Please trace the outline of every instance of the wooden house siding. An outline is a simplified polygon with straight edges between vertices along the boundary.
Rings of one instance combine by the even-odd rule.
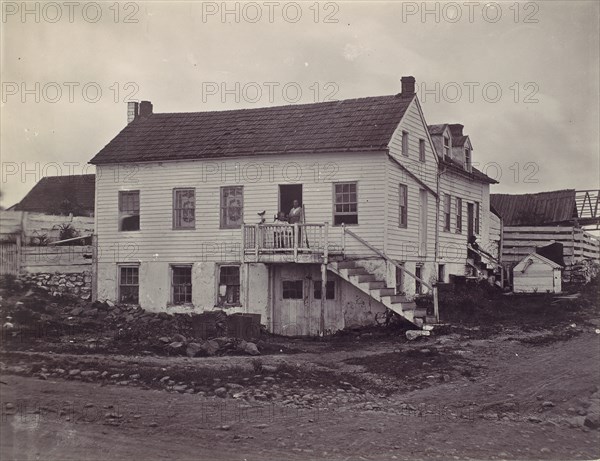
[[[471,180],[451,171],[446,171],[441,174],[440,181],[440,195],[439,246],[439,253],[440,262],[445,262],[457,264],[464,266],[467,255],[468,232],[467,219],[467,204],[478,202],[480,206],[479,220],[480,231],[476,234],[478,244],[485,249],[490,247],[489,236],[490,229],[489,208],[489,185]],[[444,194],[449,194],[451,198],[450,231],[444,230]],[[462,199],[462,232],[457,234],[456,203],[457,197]]]
[[[436,197],[428,191],[427,243],[425,256],[419,250],[420,216],[420,190],[425,187],[412,177],[392,160],[387,161],[387,197],[386,242],[384,250],[391,258],[402,261],[433,261],[435,253],[436,211]],[[427,127],[423,118],[416,98],[408,108],[389,145],[389,155],[406,168],[433,191],[437,190],[437,160],[428,134]],[[407,185],[407,224],[405,228],[399,226],[399,184]],[[408,133],[408,155],[404,155],[402,151],[402,138],[403,132]],[[420,161],[420,139],[425,140],[425,162]]]
[[[236,261],[241,259],[241,229],[220,229],[220,191],[222,186],[243,185],[243,218],[245,223],[257,223],[257,213],[265,209],[268,224],[278,210],[279,184],[302,184],[306,223],[330,222],[330,242],[341,244],[341,227],[333,227],[333,183],[357,181],[358,185],[358,226],[351,226],[355,232],[380,249],[383,244],[382,220],[385,215],[385,193],[384,182],[387,159],[385,153],[338,153],[314,155],[273,156],[205,161],[156,162],[126,166],[98,165],[97,170],[97,198],[96,217],[100,263],[107,261],[116,262],[112,249],[120,248],[118,261],[161,261],[173,263]],[[181,187],[196,188],[196,229],[172,230],[172,190]],[[123,232],[118,230],[118,191],[140,190],[140,231]],[[360,243],[347,238],[347,250],[358,254],[366,251]],[[120,171],[118,181],[114,171]]]

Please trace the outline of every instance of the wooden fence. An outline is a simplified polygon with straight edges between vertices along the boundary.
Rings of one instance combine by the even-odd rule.
[[[565,265],[573,265],[587,260],[600,261],[600,241],[587,232],[580,228],[571,226],[505,226],[503,230],[503,243],[502,260],[506,263],[517,263],[529,254],[535,252],[536,248],[542,247],[554,242],[561,243],[563,247]]]

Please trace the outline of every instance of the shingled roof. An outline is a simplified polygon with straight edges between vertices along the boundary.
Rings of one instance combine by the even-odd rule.
[[[74,175],[43,177],[19,203],[12,207],[13,210],[60,215],[72,214],[78,216],[93,216],[95,206],[95,174]]]
[[[222,111],[185,113],[158,113],[138,118],[129,124],[89,162],[97,164],[232,157],[247,155],[312,152],[334,152],[360,150],[382,150],[386,147],[414,96],[392,95],[309,104]]]
[[[498,212],[502,218],[505,226],[530,226],[565,223],[572,221],[577,215],[575,196],[575,190],[569,189],[567,190],[562,190],[530,194],[521,194],[517,195],[505,194],[491,194],[490,197],[491,204]]]

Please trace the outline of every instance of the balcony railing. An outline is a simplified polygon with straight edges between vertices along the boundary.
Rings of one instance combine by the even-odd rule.
[[[296,262],[299,255],[313,255],[323,256],[325,262],[332,247],[329,238],[329,226],[327,222],[322,224],[265,224],[243,225],[243,247],[245,256],[253,256],[256,260],[262,255],[293,255]],[[339,253],[341,249],[339,245],[333,248],[333,252]]]

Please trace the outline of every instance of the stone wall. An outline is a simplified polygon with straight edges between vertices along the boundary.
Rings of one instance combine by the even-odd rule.
[[[91,300],[92,282],[92,274],[88,271],[77,273],[62,273],[58,272],[52,273],[31,273],[21,274],[19,277],[23,282],[35,285],[47,291],[52,295],[69,294],[77,296],[85,300]]]

